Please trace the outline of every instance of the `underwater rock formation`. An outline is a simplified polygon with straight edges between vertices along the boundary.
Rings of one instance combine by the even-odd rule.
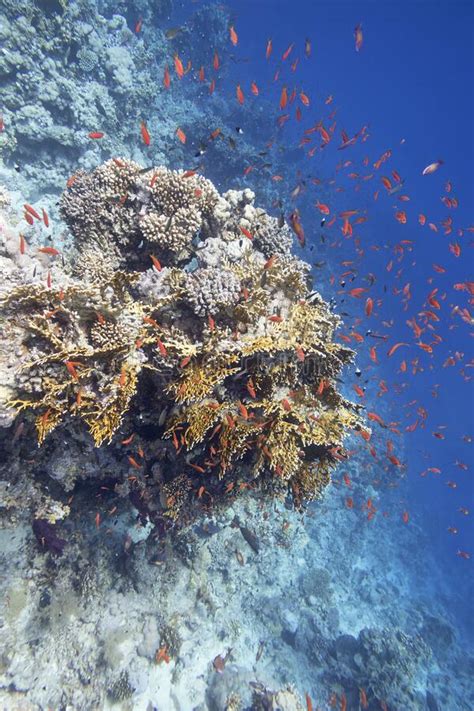
[[[260,484],[274,493],[290,493],[297,508],[318,495],[328,483],[330,470],[344,455],[342,448],[345,431],[361,428],[360,407],[346,400],[336,389],[337,377],[354,352],[333,340],[340,320],[318,293],[310,290],[309,266],[288,251],[288,234],[264,210],[255,207],[252,191],[230,191],[221,196],[211,182],[194,172],[142,167],[130,160],[113,158],[89,173],[80,170],[69,181],[59,206],[75,240],[70,259],[52,247],[36,249],[22,241],[21,255],[6,253],[1,261],[5,285],[1,305],[4,332],[1,356],[8,379],[1,389],[1,423],[9,425],[17,412],[34,419],[39,445],[57,430],[62,440],[79,436],[78,420],[86,425],[96,447],[113,442],[121,462],[126,451],[133,476],[117,475],[116,487],[155,523],[186,521],[191,510],[230,501],[240,491]],[[269,245],[278,245],[281,236],[282,251],[269,254]]]

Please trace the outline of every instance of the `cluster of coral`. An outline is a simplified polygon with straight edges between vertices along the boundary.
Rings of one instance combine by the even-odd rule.
[[[69,180],[59,208],[75,239],[75,250],[68,261],[53,248],[34,255],[32,246],[3,264],[3,272],[10,270],[1,304],[3,325],[3,365],[10,381],[2,385],[2,421],[7,425],[18,411],[34,415],[39,444],[60,425],[69,429],[82,419],[97,446],[134,431],[128,446],[136,502],[176,521],[194,502],[207,503],[258,483],[291,493],[297,506],[319,494],[328,482],[330,469],[343,455],[341,448],[345,431],[362,427],[357,407],[336,392],[337,377],[354,352],[333,340],[339,319],[310,285],[309,266],[291,254],[289,230],[254,205],[254,194],[248,190],[220,195],[211,182],[192,171],[171,171],[164,168],[145,168],[129,160],[113,158],[89,173],[79,171]],[[158,455],[149,442],[170,438],[166,454],[170,466],[152,469]],[[22,269],[21,260],[42,262],[39,269]],[[137,433],[145,419],[148,424],[148,442]]]

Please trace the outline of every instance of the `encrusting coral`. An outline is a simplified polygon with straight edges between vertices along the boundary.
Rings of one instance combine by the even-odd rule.
[[[34,415],[39,444],[58,426],[72,427],[75,419],[84,420],[97,447],[113,440],[126,420],[127,432],[143,419],[154,429],[152,438],[165,452],[169,466],[149,480],[153,446],[137,436],[128,460],[134,471],[129,486],[133,502],[153,520],[186,518],[196,501],[201,507],[229,500],[241,490],[261,484],[281,493],[290,492],[297,507],[318,495],[328,483],[330,470],[344,455],[342,444],[346,431],[363,428],[358,406],[344,399],[336,389],[337,377],[354,352],[333,340],[340,320],[318,294],[310,289],[309,266],[289,253],[289,232],[255,205],[252,191],[230,191],[221,197],[210,181],[190,171],[171,171],[164,168],[143,168],[129,160],[115,158],[88,173],[79,172],[69,180],[61,200],[61,212],[75,239],[75,252],[68,263],[52,250],[47,280],[32,282],[22,273],[1,300],[4,334],[17,363],[14,380],[3,396],[2,413],[25,412]]]

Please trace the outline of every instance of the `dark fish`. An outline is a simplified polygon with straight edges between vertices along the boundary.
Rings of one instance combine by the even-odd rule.
[[[230,656],[232,649],[233,648],[229,648],[229,649],[224,657],[220,655],[216,656],[213,661],[213,665],[215,670],[219,673],[222,673],[224,669],[226,663]]]
[[[284,226],[285,222],[284,214],[283,213],[280,213],[279,217],[278,215],[278,226],[280,229]]]
[[[245,526],[239,525],[239,530],[240,528],[241,533],[245,540],[255,553],[258,553],[260,548],[260,544],[258,539],[256,535],[249,529]]]
[[[25,425],[24,421],[23,421],[19,423],[14,432],[13,440],[12,441],[13,444],[20,438],[23,433]]]
[[[165,35],[166,39],[171,40],[175,38],[178,34],[182,32],[184,28],[182,27],[177,27],[175,28],[171,28],[165,31]]]
[[[235,140],[231,137],[228,138],[228,139],[230,147],[234,150],[236,149],[236,144]]]
[[[146,173],[149,172],[154,169],[154,166],[149,166],[151,167],[147,167],[140,170],[139,173],[141,175]]]
[[[324,216],[321,220],[320,225],[322,227],[324,227],[326,220],[326,219]]]
[[[326,265],[326,261],[318,261],[313,263],[313,266],[317,268],[321,268]]]
[[[254,661],[258,662],[263,654],[265,643],[264,641],[260,641],[259,644],[256,656],[256,660]]]
[[[235,129],[238,134],[242,135],[244,132],[242,128],[240,127],[236,127]]]

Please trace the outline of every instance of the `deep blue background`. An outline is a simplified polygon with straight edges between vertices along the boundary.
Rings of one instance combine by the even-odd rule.
[[[369,372],[385,378],[391,391],[383,398],[390,403],[390,419],[399,421],[402,430],[416,419],[415,407],[408,411],[403,406],[413,398],[430,412],[425,430],[407,434],[404,445],[394,438],[407,469],[407,483],[400,492],[394,532],[404,509],[410,512],[410,525],[420,525],[429,534],[429,543],[454,590],[466,592],[466,609],[474,562],[456,556],[458,548],[474,554],[474,501],[472,445],[462,440],[464,435],[474,435],[472,387],[459,373],[472,356],[470,327],[458,318],[449,317],[452,305],[468,306],[468,295],[453,290],[454,283],[472,279],[471,245],[474,234],[457,235],[457,228],[474,224],[473,205],[473,4],[469,2],[320,2],[280,0],[236,0],[228,5],[240,40],[234,56],[249,60],[229,65],[222,90],[236,106],[235,86],[238,81],[246,94],[246,106],[255,106],[270,100],[277,113],[282,84],[302,88],[311,97],[311,108],[302,108],[304,119],[297,125],[291,108],[292,119],[277,133],[279,143],[294,150],[305,129],[338,106],[336,135],[333,144],[304,163],[309,173],[326,177],[321,189],[311,186],[297,204],[303,215],[309,244],[319,245],[318,229],[320,216],[312,207],[317,196],[337,209],[368,208],[371,219],[355,231],[366,250],[355,286],[364,286],[361,276],[373,271],[379,279],[371,295],[384,298],[371,326],[383,331],[382,320],[395,319],[388,345],[380,349],[381,370]],[[444,340],[432,356],[420,351],[405,321],[426,307],[426,295],[435,287],[446,294],[435,330]],[[373,162],[387,149],[392,149],[393,156],[357,194],[353,192],[354,183],[334,173],[337,161],[352,159],[361,173],[370,173]],[[404,192],[410,196],[410,203],[397,203],[396,197],[388,197],[379,180],[395,168],[405,180]],[[370,139],[364,144],[336,152],[341,128],[352,135],[364,125],[369,125]],[[452,213],[455,229],[449,237],[418,226],[417,213],[424,213],[435,224]],[[392,256],[391,248],[402,239],[414,240],[414,250],[388,275],[384,267]],[[448,178],[459,201],[458,210],[447,210],[440,201]],[[397,372],[402,359],[418,358],[425,371],[415,376]],[[413,295],[406,313],[392,291],[393,286],[400,288],[409,281]],[[330,255],[333,262],[354,258],[353,241],[346,241]],[[282,192],[295,187],[297,166],[288,161]],[[386,357],[388,347],[398,341],[410,342],[410,350],[401,349],[391,360]],[[452,368],[441,367],[447,356],[456,351],[464,353],[461,363]],[[361,51],[355,52],[353,31],[362,22],[364,41]],[[439,158],[445,162],[435,174],[422,176],[423,167]],[[408,224],[400,225],[394,218],[395,207],[408,211]],[[368,388],[368,410],[377,408],[376,387]],[[333,176],[346,192],[335,195],[326,184]],[[463,251],[459,259],[450,254],[448,243],[458,241]],[[262,147],[275,130],[274,117],[269,117],[268,132],[262,136]],[[288,61],[281,63],[281,55],[292,41],[296,45]],[[312,57],[304,58],[304,38],[312,40]],[[251,97],[250,81],[256,80],[261,91],[259,98]],[[429,466],[441,468],[441,475],[419,476]],[[265,58],[265,46],[271,36],[274,50],[269,62]],[[362,315],[363,302],[348,304],[352,313]],[[367,365],[368,344],[361,347],[361,364]],[[433,272],[433,262],[447,268],[444,275]],[[293,75],[289,64],[299,55],[299,66]],[[320,287],[326,297],[332,295],[327,280]],[[466,472],[454,465],[457,459],[470,465]],[[276,84],[272,79],[277,68],[282,67],[281,79]],[[327,108],[323,99],[333,93],[335,101]],[[361,158],[370,156],[369,168],[362,169]],[[461,505],[472,510],[466,518],[458,510]],[[446,435],[443,441],[433,437],[434,430]],[[393,392],[395,382],[403,389],[399,396]],[[402,265],[404,273],[396,281],[395,272]],[[458,528],[458,535],[447,533],[448,526]],[[368,245],[381,245],[381,252],[371,251]],[[340,237],[340,221],[331,234]],[[373,192],[380,189],[380,199],[374,203]],[[455,481],[457,489],[449,488],[447,481]],[[332,270],[337,277],[344,269]],[[421,338],[429,342],[429,332]]]

